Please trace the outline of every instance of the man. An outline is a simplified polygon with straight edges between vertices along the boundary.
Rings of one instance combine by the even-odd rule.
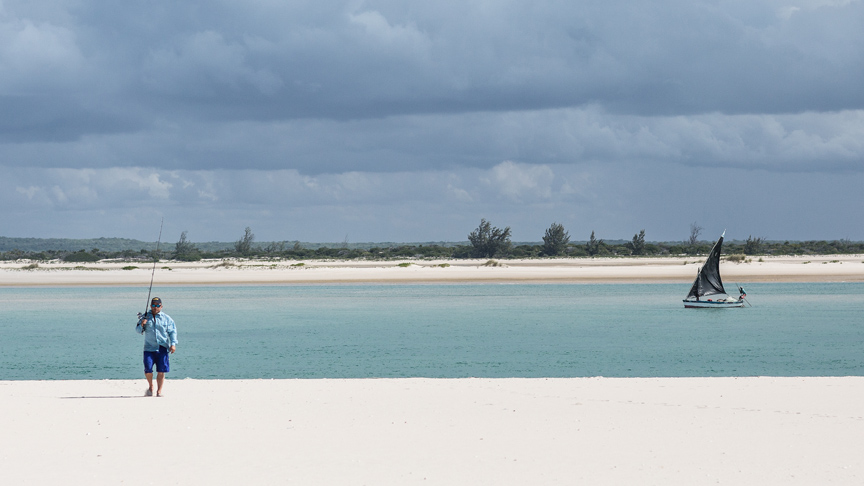
[[[143,315],[139,314],[139,320],[135,331],[145,336],[143,358],[146,378],[149,386],[144,396],[153,396],[153,368],[155,364],[157,374],[157,397],[162,397],[162,392],[164,381],[165,373],[169,372],[169,353],[173,354],[176,348],[177,338],[176,325],[172,318],[166,314],[162,313],[162,300],[158,297],[154,297],[151,302],[150,311]]]

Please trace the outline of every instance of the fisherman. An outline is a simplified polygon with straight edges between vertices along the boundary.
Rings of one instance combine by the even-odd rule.
[[[162,397],[162,392],[165,375],[169,370],[169,353],[173,354],[176,348],[177,338],[176,325],[171,317],[162,312],[162,300],[158,297],[154,297],[150,304],[150,311],[142,315],[140,313],[136,329],[139,334],[143,334],[145,338],[144,343],[143,360],[146,380],[149,386],[144,396],[153,396],[153,368],[155,364],[157,374],[157,397]]]

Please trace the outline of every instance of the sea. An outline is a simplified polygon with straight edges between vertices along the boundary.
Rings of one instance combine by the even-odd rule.
[[[153,288],[153,295],[163,298],[164,311],[177,322],[179,344],[172,358],[169,379],[309,379],[329,378],[598,377],[864,376],[864,283],[763,283],[746,285],[750,307],[731,309],[684,309],[682,300],[690,285],[683,284],[372,284],[224,286],[170,286]],[[147,306],[147,287],[0,287],[0,380],[134,379],[143,377],[142,352],[144,338],[135,332],[136,314]]]

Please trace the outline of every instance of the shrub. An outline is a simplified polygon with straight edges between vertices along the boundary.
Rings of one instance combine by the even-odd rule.
[[[62,259],[67,262],[95,262],[100,260],[99,256],[94,255],[83,250],[66,255]]]

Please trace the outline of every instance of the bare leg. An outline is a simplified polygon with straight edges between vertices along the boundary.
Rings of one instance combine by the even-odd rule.
[[[161,396],[162,394],[162,390],[164,382],[165,374],[164,372],[158,372],[157,375],[157,396]],[[151,384],[151,388],[152,390],[152,386]]]
[[[152,395],[153,389],[153,374],[151,373],[145,373],[145,376],[147,380],[149,386],[147,396]]]

